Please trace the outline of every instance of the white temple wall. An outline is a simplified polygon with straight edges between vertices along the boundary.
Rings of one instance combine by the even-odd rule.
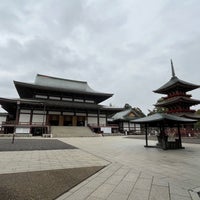
[[[16,129],[16,133],[19,134],[29,134],[30,132],[30,128],[23,128],[17,127]]]
[[[2,124],[3,121],[4,123],[6,120],[6,116],[0,116],[0,128]]]
[[[88,124],[93,125],[97,125],[97,117],[88,117]]]
[[[99,121],[99,125],[102,126],[106,126],[106,118],[100,118]]]
[[[19,123],[29,123],[30,121],[30,114],[20,114],[19,119]]]
[[[45,116],[43,115],[39,115],[33,114],[32,121],[32,123],[41,123],[41,124],[46,122],[46,114]]]

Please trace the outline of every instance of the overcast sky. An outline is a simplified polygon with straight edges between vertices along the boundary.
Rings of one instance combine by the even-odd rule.
[[[141,108],[143,112],[147,114],[149,109],[153,109],[153,105],[162,95],[151,92],[158,88],[168,81],[171,77],[171,72],[170,59],[173,59],[176,74],[180,79],[200,85],[200,0],[194,0],[119,0],[0,0],[0,97],[11,98],[16,98],[18,95],[13,84],[13,80],[25,82],[34,82],[36,74],[43,74],[68,79],[87,81],[90,86],[95,90],[102,92],[114,93],[113,97],[103,104],[122,107],[125,103],[129,103],[133,107],[137,107]],[[200,99],[200,89],[189,92],[196,99]],[[195,106],[194,109],[199,109],[199,106]]]

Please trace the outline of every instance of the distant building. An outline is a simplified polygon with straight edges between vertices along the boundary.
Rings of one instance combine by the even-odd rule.
[[[1,134],[4,130],[2,126],[3,122],[6,122],[7,121],[8,113],[0,113],[0,132]]]
[[[97,132],[104,130],[108,130],[111,132],[119,128],[115,126],[108,124],[108,117],[117,113],[123,110],[123,108],[107,107],[99,104],[109,98],[114,94],[98,92],[92,89],[86,82],[73,80],[64,79],[48,76],[38,74],[35,79],[35,83],[29,83],[14,81],[14,83],[20,98],[14,99],[0,98],[0,103],[3,109],[8,112],[8,117],[6,118],[4,123],[1,123],[5,133],[11,133],[15,132],[18,134],[42,135],[48,133],[52,133],[54,127],[84,127]],[[62,129],[64,135],[66,129]],[[123,125],[124,128],[128,128],[128,126]],[[131,116],[131,111],[129,115]],[[109,126],[109,128],[105,127]]]
[[[119,131],[126,134],[137,134],[141,132],[140,128],[140,124],[133,123],[132,120],[139,119],[137,118],[145,117],[145,114],[138,108],[133,108],[129,106],[125,106],[124,110],[118,112],[112,115],[109,119],[109,124],[117,124],[118,128],[119,126]]]

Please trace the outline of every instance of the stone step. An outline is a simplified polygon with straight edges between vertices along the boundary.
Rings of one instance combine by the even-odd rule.
[[[51,126],[51,131],[52,137],[91,137],[95,136],[95,132],[94,134],[88,127],[84,127],[68,126]]]

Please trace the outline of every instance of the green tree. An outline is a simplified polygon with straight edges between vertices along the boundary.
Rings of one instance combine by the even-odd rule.
[[[147,110],[150,112],[147,114],[148,116],[156,113],[166,113],[167,112],[167,108],[161,107],[157,107],[155,106],[153,110]],[[161,102],[165,99],[163,97],[159,99],[158,98],[157,103],[159,103]]]

